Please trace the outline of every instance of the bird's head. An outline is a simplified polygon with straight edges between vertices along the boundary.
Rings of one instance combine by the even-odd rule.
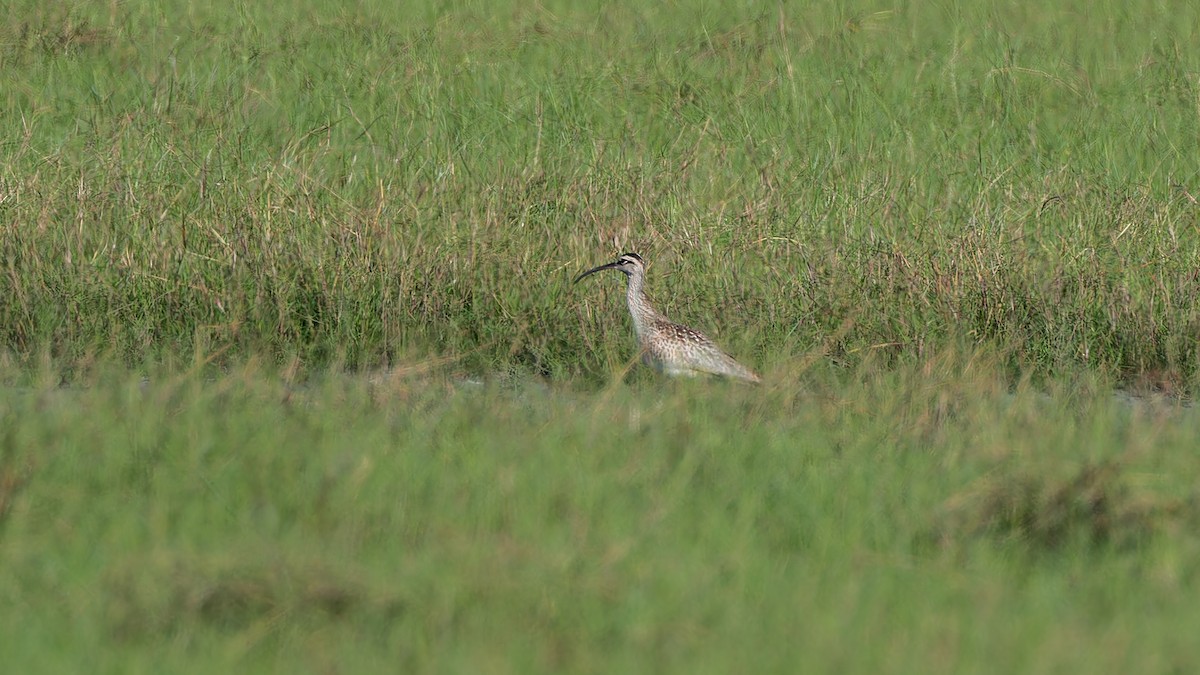
[[[634,253],[625,253],[615,261],[591,269],[581,274],[576,278],[574,283],[577,283],[584,278],[597,272],[609,269],[613,269],[621,272],[627,276],[631,276],[637,272],[644,269],[644,262],[638,254]]]

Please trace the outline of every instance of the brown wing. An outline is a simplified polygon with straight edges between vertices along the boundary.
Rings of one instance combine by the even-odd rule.
[[[739,363],[716,345],[713,341],[703,334],[686,326],[667,321],[659,321],[654,324],[655,335],[648,346],[650,350],[656,352],[655,356],[670,368],[685,371],[689,370],[738,378],[754,382],[760,381],[759,377],[752,371]]]

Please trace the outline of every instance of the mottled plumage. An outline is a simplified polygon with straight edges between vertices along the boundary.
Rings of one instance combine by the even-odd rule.
[[[672,322],[652,308],[643,290],[645,265],[641,257],[634,253],[626,253],[616,261],[587,271],[577,277],[576,282],[596,272],[608,269],[616,269],[628,277],[627,300],[644,362],[669,375],[683,375],[712,374],[732,377],[759,383],[759,377],[752,371],[739,363],[719,348],[705,335],[686,326]]]

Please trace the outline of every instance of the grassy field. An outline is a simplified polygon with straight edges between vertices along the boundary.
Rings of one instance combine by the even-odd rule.
[[[900,3],[657,2],[48,3],[14,0],[0,32],[0,653],[20,672],[665,672],[1191,672],[1200,667],[1200,418],[1189,405],[1200,378],[1200,7],[1188,2]],[[649,261],[649,292],[670,316],[704,330],[764,375],[763,387],[663,381],[638,367],[616,275],[573,288],[573,275],[631,249]]]

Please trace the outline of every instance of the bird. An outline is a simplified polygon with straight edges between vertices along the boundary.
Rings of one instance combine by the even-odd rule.
[[[606,270],[616,270],[627,276],[627,302],[637,336],[643,362],[659,371],[672,376],[695,376],[703,374],[719,375],[756,383],[761,381],[758,375],[718,347],[709,337],[694,329],[671,321],[652,307],[644,291],[645,264],[641,256],[635,253],[625,253],[615,261],[587,270],[575,278],[574,285],[590,275]]]

